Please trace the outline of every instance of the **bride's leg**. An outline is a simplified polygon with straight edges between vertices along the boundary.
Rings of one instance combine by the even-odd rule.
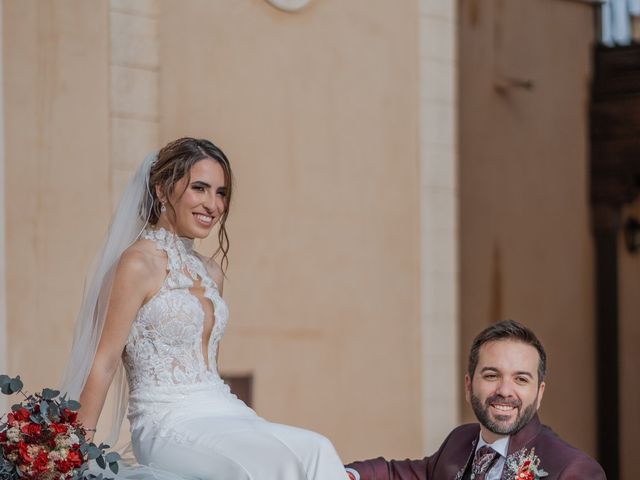
[[[286,425],[265,422],[265,428],[274,436],[293,451],[303,465],[308,480],[344,480],[348,478],[342,462],[330,440],[318,433],[303,429]]]
[[[171,437],[149,435],[140,442],[134,450],[139,463],[161,472],[172,472],[184,479],[213,480],[255,480],[253,476],[246,470],[242,464],[222,453],[211,448],[207,448],[203,445],[189,441],[178,441]]]
[[[138,443],[136,455],[140,463],[201,479],[224,480],[304,480],[318,478],[329,480],[336,477],[315,477],[309,476],[300,456],[289,446],[297,440],[285,443],[265,427],[270,425],[259,417],[248,419],[219,418],[184,422],[180,427],[174,426],[171,435],[145,437],[141,435],[137,436]]]
[[[347,476],[341,461],[330,441],[320,434],[299,428],[268,422],[258,417],[211,417],[186,420],[167,425],[162,436],[153,430],[146,432],[142,429],[135,430],[133,437],[134,451],[139,462],[202,479],[233,480],[346,480]]]

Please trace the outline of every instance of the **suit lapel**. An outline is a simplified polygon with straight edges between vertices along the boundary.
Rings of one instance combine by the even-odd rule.
[[[465,463],[461,467],[454,478],[454,480],[464,480],[469,478],[470,465],[472,461],[475,451],[478,440],[478,434],[475,438],[471,443],[471,447]],[[465,473],[467,474],[465,477]]]
[[[540,432],[541,425],[538,417],[536,413],[529,422],[518,432],[511,436],[508,449],[507,456],[501,477],[501,480],[511,480],[516,478],[517,470],[518,466],[521,462],[521,460],[527,452],[527,448],[531,445]]]

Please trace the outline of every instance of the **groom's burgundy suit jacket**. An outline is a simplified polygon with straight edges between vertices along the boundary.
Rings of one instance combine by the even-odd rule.
[[[431,456],[418,460],[388,461],[382,458],[356,462],[346,466],[359,471],[362,480],[461,480],[471,462],[480,429],[479,424],[467,424],[454,429],[445,440],[437,452]],[[510,438],[506,462],[501,480],[516,480],[516,473],[508,467],[510,459],[515,459],[523,453],[528,454],[533,448],[540,461],[539,468],[549,473],[543,480],[606,480],[606,475],[598,463],[579,450],[566,443],[549,428],[541,424],[536,414],[528,424]]]

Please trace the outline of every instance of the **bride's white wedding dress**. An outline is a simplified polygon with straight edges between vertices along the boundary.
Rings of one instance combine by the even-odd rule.
[[[216,351],[228,321],[228,309],[201,260],[192,249],[192,243],[163,229],[145,231],[141,238],[153,241],[167,256],[167,276],[162,287],[139,311],[130,331],[123,357],[130,392],[129,407],[133,452],[140,463],[161,471],[172,472],[182,477],[217,480],[343,480],[347,477],[341,461],[329,440],[319,434],[298,428],[268,422],[260,417],[233,394],[219,376],[216,363]],[[203,351],[203,337],[205,329],[205,303],[208,299],[213,306],[214,322],[205,359]],[[204,299],[197,296],[193,288],[202,288]]]

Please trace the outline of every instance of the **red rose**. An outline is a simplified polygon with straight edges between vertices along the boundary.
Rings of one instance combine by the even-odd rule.
[[[7,441],[7,435],[6,431],[2,431],[1,433],[0,431],[0,442],[3,443]]]
[[[33,459],[29,453],[28,450],[28,446],[24,441],[20,441],[18,444],[19,454],[21,458],[24,463],[30,463],[34,460]]]
[[[518,471],[517,478],[519,480],[535,480],[535,475],[531,472],[530,468],[531,464],[531,460],[525,460],[521,466]]]
[[[82,456],[79,451],[75,450],[70,450],[67,456],[67,461],[70,461],[73,465],[74,467],[78,467],[82,465],[83,464],[83,460]]]
[[[66,473],[70,471],[73,467],[72,463],[68,461],[64,460],[60,461],[55,462],[56,469],[61,473]]]
[[[62,434],[67,432],[68,428],[66,425],[61,424],[52,422],[50,425],[51,430],[55,432],[57,434]]]
[[[29,419],[30,415],[29,411],[26,408],[22,407],[19,410],[14,412],[14,416],[17,421],[25,421]]]
[[[65,408],[64,408],[62,412],[63,414],[63,418],[65,418],[68,422],[72,423],[76,421],[78,413],[70,410],[71,409]]]
[[[27,423],[22,426],[21,431],[25,434],[34,437],[38,437],[42,434],[42,429],[41,425],[34,423]]]
[[[16,444],[8,443],[4,443],[6,444],[2,445],[2,450],[4,451],[5,455],[10,453],[14,451],[18,448]]]
[[[47,471],[48,469],[48,456],[46,452],[45,451],[41,451],[33,464],[33,470],[38,473],[42,473]]]

